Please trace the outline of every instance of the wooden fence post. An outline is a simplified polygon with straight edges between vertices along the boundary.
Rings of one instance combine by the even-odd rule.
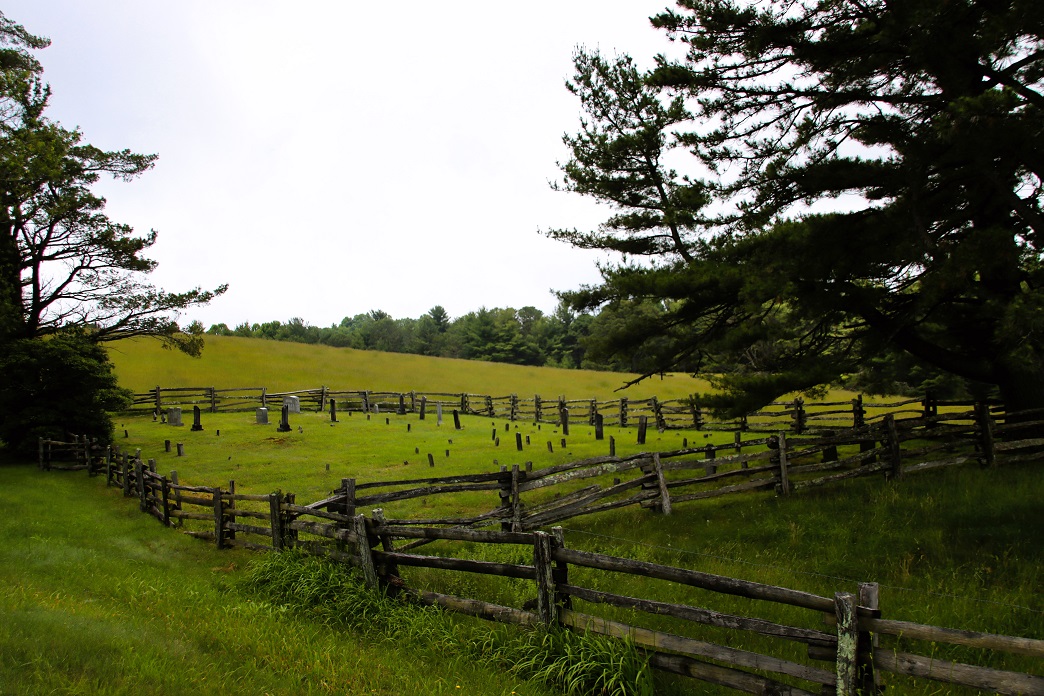
[[[126,453],[122,453],[121,457],[120,468],[121,484],[124,497],[130,497],[130,481],[128,456]]]
[[[792,419],[793,423],[792,428],[795,434],[801,434],[805,431],[807,419],[807,415],[804,409],[804,401],[799,397],[792,402],[793,408]]]
[[[553,572],[556,590],[560,587],[568,584],[568,564],[563,561],[555,561]],[[556,526],[551,529],[555,543],[555,548],[561,549],[565,548],[564,533],[564,529],[560,526]],[[572,604],[570,595],[563,593],[559,591],[557,597],[558,603],[563,607],[567,609],[572,609]]]
[[[777,487],[777,492],[785,496],[790,495],[790,489],[788,471],[788,459],[787,452],[786,433],[780,432],[773,441],[771,439],[768,445],[770,449],[776,449],[776,454],[772,456],[773,463],[778,467],[779,473],[779,483]]]
[[[167,477],[161,477],[161,485],[162,521],[165,527],[171,527],[170,515],[169,496],[169,482]]]
[[[865,409],[863,405],[863,397],[860,393],[856,398],[852,399],[853,421],[853,428],[859,428],[865,426]]]
[[[228,504],[224,505],[223,515],[228,522],[236,523],[236,518],[235,512],[236,506],[236,502],[233,496],[235,495],[235,480],[229,480],[229,496]],[[237,537],[234,529],[227,529],[225,536],[226,539],[233,540]]]
[[[174,489],[174,495],[173,510],[182,511],[182,492],[178,489]],[[179,486],[179,481],[178,472],[175,470],[170,471],[170,484],[174,486]],[[175,525],[181,527],[183,523],[182,519],[179,516]]]
[[[560,404],[559,414],[560,426],[561,426],[563,435],[569,436],[569,409]]]
[[[668,490],[664,476],[659,453],[653,453],[653,468],[657,477],[657,481],[660,493],[660,507],[664,515],[671,515],[671,504]]]
[[[887,438],[887,442],[889,461],[891,466],[890,477],[894,480],[900,480],[903,474],[902,469],[900,442],[893,414],[889,413],[884,417],[885,430]]]
[[[931,390],[927,391],[923,400],[923,418],[928,419],[938,415],[938,403],[935,395]]]
[[[216,388],[212,386],[209,388],[210,410],[211,413],[217,413],[218,411],[216,392]]]
[[[658,398],[654,396],[649,398],[653,411],[657,429],[661,431],[666,428],[666,423],[662,411],[662,406]]]
[[[221,490],[219,487],[211,488],[211,492],[213,496],[213,506],[215,529],[215,542],[218,549],[223,548],[224,528],[223,503]]]
[[[509,420],[513,422],[516,420],[518,411],[518,398],[516,393],[512,393],[510,397],[510,413]]]
[[[621,397],[619,407],[619,426],[622,428],[627,426],[628,414],[628,401],[627,397]]]
[[[984,467],[995,467],[994,423],[991,416],[988,402],[976,402],[975,407],[978,443],[981,454],[980,461]]]
[[[534,421],[538,423],[541,422],[542,414],[542,404],[540,395],[536,394],[534,397]]]
[[[372,511],[372,521],[376,535],[383,551],[388,552],[394,551],[392,541],[390,537],[382,531],[381,527],[386,524],[384,513],[382,508],[377,508]],[[385,563],[378,569],[375,564],[376,577],[392,596],[397,593],[397,588],[388,581],[393,576],[399,576],[399,571],[397,565],[393,563]]]
[[[857,696],[858,652],[858,624],[856,598],[850,593],[839,593],[835,593],[835,612],[837,623],[836,692],[837,696]]]
[[[522,509],[519,486],[520,480],[520,468],[518,464],[512,465],[511,477],[510,500],[512,513],[511,516],[510,531],[515,532],[522,531]]]
[[[142,512],[147,511],[146,502],[146,492],[143,471],[143,466],[140,459],[134,459],[134,472],[136,489],[139,499],[139,507]]]
[[[162,412],[161,388],[158,384],[155,389],[155,411],[157,414]]]
[[[537,611],[543,624],[549,627],[557,624],[559,616],[552,559],[553,537],[545,532],[538,531],[534,533],[534,556],[535,578],[537,589]]]
[[[361,514],[354,516],[353,529],[357,538],[357,551],[360,569],[367,587],[373,589],[377,587],[378,583],[377,575],[367,530],[365,516]]]
[[[864,696],[875,696],[881,692],[874,666],[874,651],[878,646],[878,637],[867,631],[859,631],[857,635],[857,644],[858,648],[857,685],[860,693]],[[858,605],[874,611],[874,618],[880,618],[879,589],[878,583],[860,583],[858,593]]]
[[[280,505],[282,501],[282,495],[280,489],[269,495],[270,517],[270,524],[272,532],[272,542],[274,550],[282,550],[284,546],[284,534],[283,523],[284,519]]]
[[[643,415],[639,417],[639,421],[637,435],[637,445],[645,445],[646,443],[647,429],[648,421],[646,416]]]
[[[343,511],[343,515],[354,517],[356,513],[356,478],[344,478],[342,481],[342,490],[345,497],[345,501]]]
[[[694,428],[698,431],[703,429],[704,423],[704,416],[701,407],[693,401],[694,402],[690,402],[693,419]]]

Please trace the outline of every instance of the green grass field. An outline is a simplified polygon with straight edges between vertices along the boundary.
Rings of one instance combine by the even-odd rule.
[[[130,339],[107,345],[121,385],[139,392],[161,386],[214,386],[221,388],[265,387],[274,392],[325,386],[341,390],[463,392],[502,396],[514,393],[528,397],[538,393],[545,398],[614,398],[614,391],[637,375],[581,370],[520,366],[486,362],[367,351],[236,337],[207,336],[203,355],[198,359],[162,348],[158,340]],[[647,380],[625,392],[629,398],[640,399],[655,396],[662,399],[680,398],[710,389],[706,382],[683,374],[673,374]]]
[[[221,552],[144,518],[133,504],[98,479],[75,473],[42,474],[30,466],[0,465],[0,621],[0,694],[180,694],[184,693],[259,694],[536,694],[549,693],[504,672],[476,664],[469,656],[442,653],[437,647],[330,629],[321,618],[295,613],[240,589],[243,573],[253,554],[240,551]]]
[[[0,595],[0,693],[175,693],[217,684],[230,693],[296,693],[295,686],[317,693],[460,693],[457,683],[478,693],[541,693],[539,687],[518,684],[502,669],[483,668],[474,660],[424,652],[432,633],[374,635],[293,610],[239,590],[251,553],[221,551],[160,526],[115,490],[81,473],[45,475],[26,467],[2,467],[0,471],[0,531],[3,586]],[[1035,464],[985,470],[972,467],[920,474],[896,483],[870,477],[781,498],[765,493],[680,504],[669,517],[635,507],[566,523],[567,546],[684,567],[829,595],[854,589],[859,581],[879,581],[885,617],[1011,635],[1044,638],[1040,530],[1044,480]],[[364,481],[492,471],[500,465],[533,461],[535,468],[607,452],[607,441],[596,442],[589,427],[573,426],[565,449],[554,427],[516,424],[532,443],[519,454],[505,422],[465,416],[462,431],[415,416],[343,414],[334,426],[324,414],[292,415],[290,434],[255,424],[253,413],[203,414],[203,433],[156,423],[148,415],[117,418],[118,444],[157,460],[161,474],[176,468],[183,482],[226,486],[231,479],[242,492],[294,491],[302,503],[327,495],[345,476]],[[438,381],[409,366],[417,357],[369,354],[391,377],[343,366],[339,378],[329,371],[338,350],[240,339],[223,339],[207,346],[210,364],[150,348],[114,354],[121,380],[132,388],[207,384],[285,389],[324,384],[346,388],[539,393],[601,397],[594,383],[554,386],[585,373],[535,370],[529,382],[508,365],[427,363],[428,371],[482,370],[483,378],[463,384]],[[768,615],[748,601],[717,597],[667,584],[577,571],[579,585],[821,628],[819,617],[787,610]],[[404,568],[409,584],[517,606],[533,592],[526,581]],[[388,505],[390,516],[490,509],[497,494],[481,492],[446,501],[426,500]],[[1041,673],[1033,660],[914,644],[912,651],[1001,668]],[[769,650],[762,640],[645,618],[643,625],[757,650]],[[445,543],[425,551],[508,562],[529,562],[524,551]],[[891,694],[970,694],[974,691],[887,677]],[[651,431],[647,451],[704,443],[704,433]],[[659,679],[657,694],[725,693],[695,682]],[[608,429],[621,455],[637,451],[634,429]],[[185,443],[185,457],[163,451],[164,439]],[[608,611],[614,619],[635,620],[627,611]],[[286,625],[298,638],[288,646]],[[621,376],[595,373],[596,378],[616,380]],[[228,362],[218,361],[224,343]]]

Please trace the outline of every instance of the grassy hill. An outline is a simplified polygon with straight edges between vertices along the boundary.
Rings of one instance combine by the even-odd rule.
[[[312,622],[235,591],[249,555],[241,551],[221,552],[159,526],[98,479],[0,466],[0,616],[0,693],[169,693],[218,687],[228,693],[540,693],[538,689],[449,656],[445,662],[417,650],[422,641],[374,643]],[[574,520],[565,526],[569,547],[669,564],[829,595],[865,580],[880,581],[887,616],[978,631],[1037,637],[1044,635],[1039,524],[1044,482],[1037,464],[987,470],[967,467],[891,481],[867,478],[780,498],[764,493],[679,504],[669,517],[634,508]],[[442,451],[435,472],[492,469],[494,459],[513,464],[512,447],[498,448],[488,429],[503,424],[467,417],[463,433],[417,421],[354,416],[335,427],[318,414],[302,414],[292,422],[304,428],[279,439],[252,423],[253,413],[205,415],[205,432],[183,432],[187,454],[181,459],[162,451],[163,427],[144,414],[120,419],[121,443],[160,460],[160,471],[176,468],[192,481],[217,486],[234,477],[243,490],[286,490],[315,495],[335,487],[341,476],[414,478],[431,474],[423,454]],[[121,383],[138,391],[159,385],[265,386],[275,390],[325,385],[346,389],[455,391],[608,398],[626,376],[386,354],[236,338],[212,338],[201,360],[166,351],[151,341],[125,341],[110,347]],[[523,424],[534,445],[521,456],[547,465],[593,445],[586,428],[576,428],[567,449],[557,447],[559,435]],[[674,398],[706,387],[687,376],[650,381],[627,395]],[[472,578],[437,579],[434,572],[410,574],[408,580],[465,596],[482,596],[489,586]],[[973,694],[962,690],[889,678],[890,692],[908,694]],[[698,683],[658,685],[659,693],[723,693]],[[991,667],[1039,671],[1030,659],[991,659]],[[650,598],[682,603],[700,600],[667,586]],[[642,597],[650,590],[623,582],[604,589]],[[649,447],[675,446],[684,432],[667,432]],[[980,663],[980,657],[958,649],[938,657]],[[619,434],[620,447],[633,448],[631,433]],[[460,504],[489,506],[486,497]],[[555,454],[539,451],[552,438]],[[159,648],[176,646],[174,658]],[[740,605],[717,608],[744,613]],[[473,455],[463,454],[474,438]]]
[[[614,398],[614,391],[636,375],[616,373],[526,366],[349,349],[238,337],[208,336],[201,359],[164,349],[157,340],[132,339],[106,344],[121,385],[140,392],[157,386],[215,386],[221,388],[263,386],[274,392],[323,386],[344,390],[460,392],[500,395],[515,393],[528,396],[583,398]],[[651,379],[628,389],[625,396],[638,399],[656,396],[661,399],[674,399],[710,389],[706,381],[682,374],[671,374]]]

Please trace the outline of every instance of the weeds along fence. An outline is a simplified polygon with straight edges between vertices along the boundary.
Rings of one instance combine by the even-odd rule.
[[[787,496],[798,490],[867,475],[903,476],[932,469],[974,463],[987,467],[1040,459],[1044,439],[1032,436],[1044,425],[1044,410],[1010,414],[984,403],[972,410],[897,420],[893,414],[842,435],[797,437],[784,433],[739,442],[739,452],[725,453],[733,444],[590,460],[535,471],[524,465],[485,474],[404,481],[360,482],[346,478],[330,498],[299,505],[293,493],[250,494],[237,492],[233,481],[226,488],[181,484],[175,472],[163,477],[137,454],[108,455],[87,468],[138,501],[142,511],[222,548],[297,549],[355,566],[369,586],[486,620],[525,625],[558,626],[630,640],[656,668],[751,694],[877,694],[885,672],[1005,694],[1044,694],[1044,678],[1031,673],[1044,655],[1044,640],[982,633],[885,618],[876,584],[862,584],[856,594],[840,591],[829,596],[666,565],[570,549],[560,526],[548,532],[538,529],[574,517],[634,504],[668,515],[673,506],[708,497],[768,488]],[[456,519],[393,519],[384,508],[398,500],[489,490],[499,503],[487,513]],[[480,598],[437,592],[447,584],[424,579],[433,574],[451,578],[476,574],[500,577],[511,586]],[[641,591],[625,595],[618,590],[624,576],[642,578]],[[1015,668],[997,668],[992,660],[1000,653],[1013,655]],[[369,517],[359,511],[374,506]]]
[[[871,402],[860,395],[850,400],[806,404],[802,398],[769,404],[762,410],[731,420],[719,419],[690,399],[659,400],[656,396],[641,400],[624,397],[612,400],[524,397],[516,394],[497,396],[462,393],[366,391],[333,390],[327,387],[270,393],[265,387],[219,389],[212,387],[157,388],[134,395],[131,410],[159,413],[170,407],[198,407],[209,412],[240,411],[281,406],[286,397],[295,398],[300,407],[318,411],[327,410],[424,414],[443,407],[465,414],[515,421],[557,424],[578,424],[616,426],[650,425],[658,430],[679,429],[773,432],[784,430],[800,434],[811,431],[861,427],[881,419],[888,413],[900,417],[937,415],[941,405],[944,410],[973,406],[970,401],[940,401],[931,396],[890,402]]]

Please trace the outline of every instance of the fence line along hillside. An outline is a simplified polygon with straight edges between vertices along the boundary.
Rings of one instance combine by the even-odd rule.
[[[525,397],[516,394],[497,396],[466,393],[406,392],[356,390],[337,390],[323,387],[271,393],[264,387],[252,387],[219,389],[215,387],[185,387],[167,388],[158,386],[146,392],[134,394],[131,410],[161,413],[170,407],[197,407],[208,412],[247,411],[257,408],[279,408],[288,396],[296,399],[300,407],[318,411],[329,409],[345,412],[423,413],[444,407],[465,414],[515,421],[556,424],[585,424],[593,426],[650,426],[659,430],[678,429],[771,432],[786,430],[797,433],[861,427],[880,420],[890,413],[896,417],[931,417],[943,410],[972,407],[972,401],[939,401],[930,395],[920,398],[886,402],[875,402],[864,399],[863,395],[844,401],[806,403],[801,397],[785,402],[774,402],[759,411],[734,419],[719,419],[690,399],[631,399],[624,397],[613,400]]]
[[[856,596],[842,591],[826,596],[683,568],[569,549],[560,526],[548,533],[539,529],[567,519],[629,505],[642,505],[668,515],[673,507],[703,498],[771,488],[783,495],[868,475],[902,476],[944,467],[973,463],[988,467],[1041,459],[1043,411],[1005,413],[1000,407],[981,404],[970,410],[897,418],[891,412],[875,422],[833,436],[780,433],[764,438],[737,439],[733,444],[587,460],[539,470],[517,465],[487,474],[381,482],[346,480],[328,499],[300,504],[292,492],[244,493],[234,487],[188,485],[156,472],[155,462],[124,454],[88,462],[88,471],[101,474],[165,525],[186,525],[188,533],[224,547],[301,550],[341,561],[357,568],[368,585],[492,621],[564,627],[627,639],[646,654],[652,667],[750,693],[799,694],[875,694],[883,672],[1009,694],[1044,694],[1044,677],[980,664],[939,657],[939,646],[953,645],[1044,659],[1044,640],[994,635],[886,618],[876,585],[864,584]],[[526,585],[531,600],[508,606],[496,598],[455,596],[416,586],[410,568],[439,573],[493,575]],[[497,503],[486,513],[453,519],[393,519],[385,510],[400,499],[487,490]],[[639,597],[608,591],[622,574],[648,579]],[[684,601],[656,597],[658,582],[693,589]],[[521,553],[493,555],[516,560],[492,561],[473,557],[486,547],[524,549]],[[52,444],[41,448],[41,466],[51,465],[44,455],[63,451]],[[416,553],[417,547],[437,544],[430,554]],[[728,598],[748,601],[740,612]]]

